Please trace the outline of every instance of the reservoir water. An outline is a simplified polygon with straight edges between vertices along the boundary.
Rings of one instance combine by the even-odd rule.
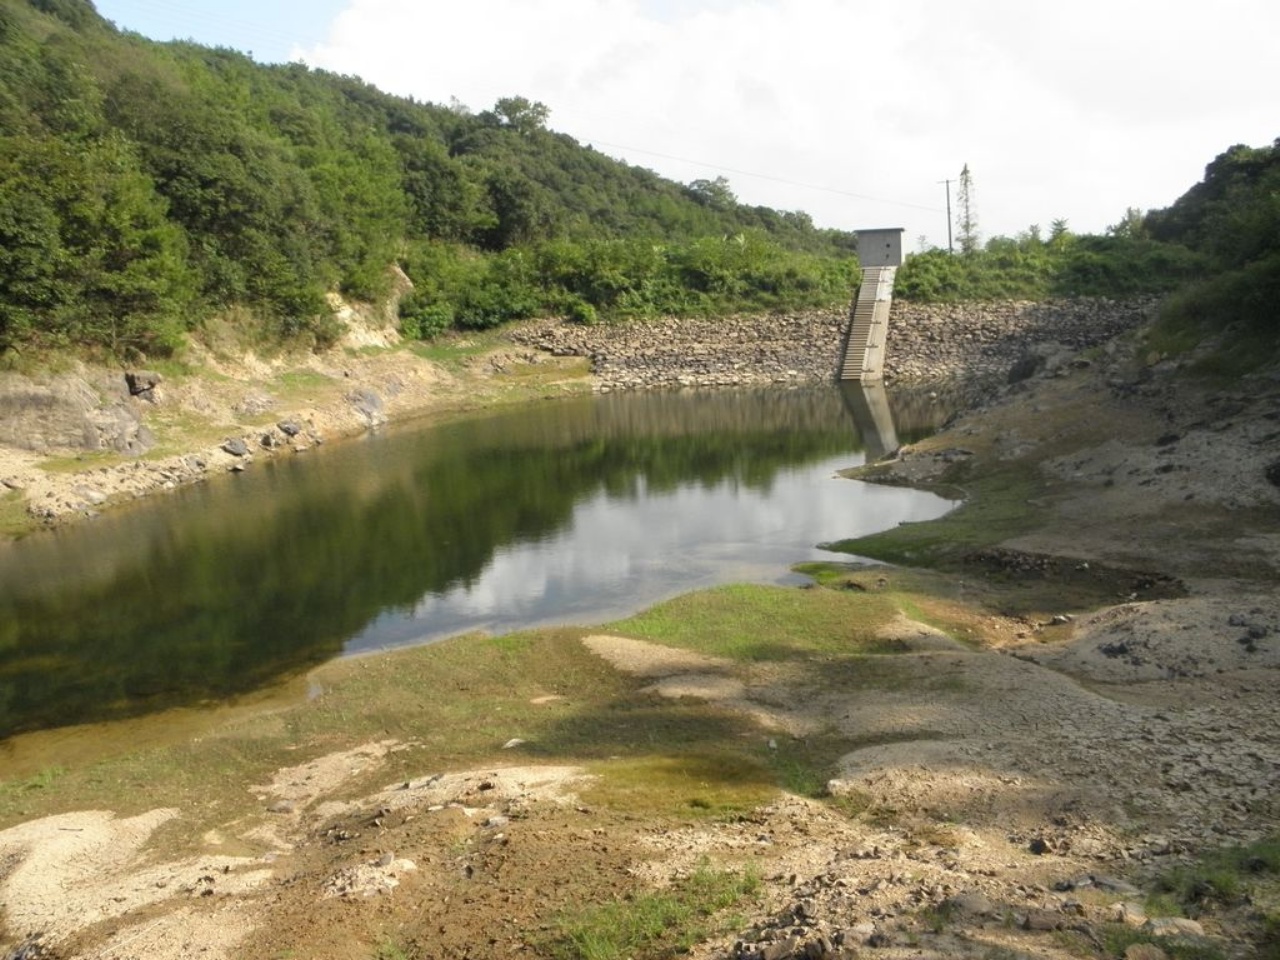
[[[816,544],[940,516],[952,504],[928,493],[852,482],[835,473],[933,430],[948,411],[934,401],[828,386],[803,389],[610,395],[547,402],[433,426],[409,425],[290,459],[273,461],[83,523],[0,545],[0,734],[118,718],[172,706],[230,698],[337,655],[424,642],[467,631],[505,631],[552,623],[599,623],[689,590],[727,582],[801,582],[789,566],[808,559],[842,559]]]

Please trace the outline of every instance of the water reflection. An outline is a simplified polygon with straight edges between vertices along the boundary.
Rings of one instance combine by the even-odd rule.
[[[833,474],[863,459],[843,402],[835,388],[787,391],[621,395],[549,403],[429,429],[399,430],[215,481],[94,523],[0,546],[0,734],[127,715],[177,704],[228,697],[342,652],[413,642],[474,628],[505,629],[538,623],[600,620],[712,582],[785,579],[789,564],[822,554],[812,544],[938,515],[948,504],[927,494],[851,483]],[[906,434],[927,432],[943,411],[930,407],[897,427]]]
[[[839,385],[842,397],[854,420],[857,434],[862,438],[867,462],[878,461],[896,452],[900,445],[887,393],[882,383],[863,384],[855,381],[842,381]]]

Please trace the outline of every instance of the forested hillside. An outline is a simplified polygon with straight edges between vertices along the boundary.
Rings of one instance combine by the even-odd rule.
[[[1143,224],[1154,240],[1191,247],[1207,260],[1206,277],[1178,292],[1166,306],[1167,322],[1193,331],[1235,324],[1241,331],[1232,348],[1240,354],[1271,355],[1280,344],[1280,138],[1269,147],[1233,146],[1208,165],[1204,179],[1166,210],[1152,211]]]
[[[680,185],[601,154],[547,128],[548,108],[515,95],[481,113],[392,97],[356,79],[310,70],[302,65],[264,66],[236,52],[181,43],[158,44],[116,29],[86,0],[0,0],[0,347],[78,345],[120,352],[164,352],[214,312],[247,317],[267,336],[325,339],[335,331],[323,294],[335,289],[357,298],[376,298],[387,291],[391,265],[398,262],[416,283],[403,308],[407,333],[426,336],[452,325],[477,328],[541,312],[578,318],[803,306],[844,300],[855,274],[851,234],[816,229],[807,215],[739,204],[723,179]]]
[[[0,353],[69,346],[119,356],[166,353],[210,317],[232,318],[247,337],[323,345],[338,333],[325,293],[375,300],[387,292],[397,263],[415,284],[399,306],[406,335],[426,338],[451,327],[480,328],[534,315],[561,315],[577,320],[656,315],[688,316],[845,303],[857,276],[853,234],[816,228],[807,214],[740,205],[723,178],[679,184],[605,156],[548,127],[548,107],[514,95],[481,112],[390,96],[358,80],[293,65],[260,65],[238,52],[183,43],[158,44],[115,28],[86,0],[0,0]],[[1268,148],[1233,147],[1208,166],[1205,179],[1165,211],[1130,211],[1103,236],[1075,235],[1064,221],[978,244],[973,237],[957,255],[937,249],[912,255],[899,277],[897,293],[907,299],[935,300],[1179,292],[1167,308],[1186,328],[1240,319],[1255,330],[1274,333],[1280,293],[1280,141]]]

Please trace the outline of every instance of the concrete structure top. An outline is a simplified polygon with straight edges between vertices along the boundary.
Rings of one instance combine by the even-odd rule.
[[[905,228],[876,228],[856,231],[857,241],[857,252],[860,264],[863,268],[874,267],[897,267],[902,265],[904,256],[903,245],[903,235]]]

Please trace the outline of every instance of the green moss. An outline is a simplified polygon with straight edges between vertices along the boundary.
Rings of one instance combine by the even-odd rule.
[[[883,643],[875,638],[875,630],[890,621],[897,611],[887,598],[827,590],[800,590],[793,588],[751,585],[730,585],[683,596],[606,627],[611,631],[714,656],[743,661],[779,661],[816,653],[846,654],[884,651]]]

